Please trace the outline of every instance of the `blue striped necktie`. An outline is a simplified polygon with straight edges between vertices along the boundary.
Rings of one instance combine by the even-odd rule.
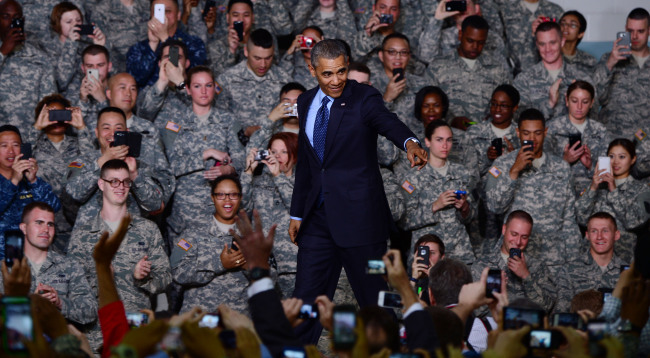
[[[329,118],[329,110],[327,105],[331,99],[325,95],[321,102],[321,106],[317,112],[314,126],[313,137],[313,146],[321,162],[323,162],[325,146],[327,130]]]

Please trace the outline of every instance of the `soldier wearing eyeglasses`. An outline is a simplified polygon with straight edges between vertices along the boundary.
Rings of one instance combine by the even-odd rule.
[[[118,292],[126,311],[138,311],[142,309],[151,309],[151,297],[164,291],[171,281],[171,271],[168,256],[164,253],[162,236],[156,224],[135,214],[125,237],[112,263],[113,272]],[[102,202],[100,211],[87,221],[77,221],[70,240],[68,254],[83,263],[84,272],[97,298],[97,284],[95,266],[92,257],[92,250],[104,232],[114,233],[123,217],[130,214],[127,204],[130,191],[138,186],[138,181],[131,178],[133,171],[128,163],[119,159],[111,159],[104,162],[96,182]],[[96,350],[101,342],[101,332],[96,324],[88,334],[92,347]],[[104,116],[100,116],[99,124],[103,122]]]
[[[155,170],[153,164],[137,158],[129,156],[129,147],[125,145],[112,146],[115,132],[120,131],[128,131],[124,112],[120,109],[115,107],[106,107],[100,111],[95,132],[100,149],[91,153],[84,153],[80,158],[76,159],[68,165],[68,178],[65,190],[73,199],[82,205],[78,212],[76,222],[85,223],[94,218],[101,208],[102,204],[102,195],[99,189],[100,169],[108,160],[117,159],[124,161],[127,165],[127,169],[131,186],[130,194],[127,198],[127,205],[132,215],[141,215],[158,212],[164,208],[165,192],[162,179],[155,179],[161,174]]]

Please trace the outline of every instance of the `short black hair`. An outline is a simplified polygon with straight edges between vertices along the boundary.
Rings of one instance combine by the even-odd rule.
[[[322,38],[324,37],[324,33],[322,29],[318,26],[314,25],[311,25],[306,27],[300,32],[302,33],[307,30],[310,29],[315,31],[319,33],[320,37]]]
[[[354,61],[350,63],[348,67],[348,72],[355,71],[367,74],[370,76],[371,75],[371,71],[368,66],[360,62],[356,62]]]
[[[290,91],[294,90],[298,90],[302,92],[306,92],[307,90],[302,84],[295,82],[289,82],[282,86],[280,93],[280,97],[284,94]]]
[[[449,107],[449,99],[445,92],[439,87],[435,86],[425,86],[416,93],[414,109],[414,115],[416,119],[421,120],[421,108],[425,98],[429,94],[434,94],[438,95],[443,103],[443,111],[442,116],[444,119],[447,115]]]
[[[588,82],[581,80],[577,80],[574,82],[568,87],[566,95],[568,97],[573,91],[577,89],[581,89],[586,91],[590,94],[592,101],[595,97],[595,90],[593,86]]]
[[[254,11],[254,6],[251,0],[230,0],[227,5],[227,12],[229,13],[233,5],[239,3],[243,3],[247,5],[251,8],[251,11]]]
[[[512,220],[517,219],[527,222],[531,225],[531,228],[534,224],[534,221],[531,215],[525,211],[523,210],[515,210],[509,214],[505,222],[506,227]]]
[[[390,34],[385,37],[384,38],[382,42],[382,51],[383,49],[383,48],[389,40],[394,39],[400,39],[405,40],[410,49],[410,42],[407,36],[401,33],[395,32]]]
[[[108,113],[116,113],[121,115],[124,118],[125,124],[127,119],[125,113],[119,108],[111,106],[108,106],[99,111],[99,112],[97,116],[97,127],[99,127],[100,119],[103,114]]]
[[[518,123],[519,128],[520,127],[521,127],[522,122],[529,120],[535,120],[542,121],[543,126],[545,127],[546,121],[546,120],[542,112],[534,108],[530,108],[525,110],[520,114],[517,124]]]
[[[615,230],[618,230],[618,228],[616,220],[612,215],[606,212],[600,211],[593,214],[588,218],[587,225],[593,219],[604,219],[609,220],[613,223]]]
[[[441,119],[437,119],[439,120],[434,120],[427,125],[425,129],[425,138],[430,140],[431,136],[434,134],[435,130],[441,127],[446,127],[450,129],[450,131],[452,130],[450,125],[445,121]]]
[[[628,14],[627,19],[638,20],[645,20],[650,22],[650,14],[646,9],[642,8],[639,7],[634,9]]]
[[[576,10],[572,10],[565,12],[560,19],[560,21],[567,16],[571,16],[569,15],[575,16],[578,20],[580,26],[579,31],[579,33],[583,33],[586,31],[587,27],[587,23],[586,19],[583,14],[582,14]],[[578,38],[578,42],[582,41]]]
[[[462,23],[461,28],[463,32],[469,27],[479,30],[484,30],[489,31],[490,27],[488,23],[482,16],[478,15],[473,15],[465,18]]]
[[[109,170],[126,170],[128,173],[129,169],[129,168],[125,161],[124,161],[120,159],[112,159],[107,161],[102,165],[100,173],[100,178],[104,178],[104,174]]]
[[[552,21],[548,21],[546,22],[542,22],[537,28],[535,32],[536,37],[538,33],[542,32],[546,32],[550,31],[555,30],[560,38],[562,37],[562,31],[560,25],[556,22]]]
[[[414,253],[417,252],[419,246],[422,246],[427,243],[434,243],[438,245],[439,251],[441,257],[444,256],[445,252],[445,246],[442,240],[437,235],[433,234],[425,234],[418,239],[413,246]]]
[[[8,125],[4,125],[0,126],[0,133],[8,131],[13,132],[15,132],[19,137],[22,144],[22,138],[19,130],[16,126],[10,125],[6,124]]]
[[[223,175],[218,177],[214,180],[211,183],[211,195],[216,188],[219,184],[220,183],[226,180],[230,180],[234,182],[236,185],[240,193],[242,193],[242,186],[238,176],[230,174],[226,175]]]
[[[106,58],[107,61],[110,61],[110,56],[109,52],[107,48],[101,45],[93,44],[92,44],[84,48],[84,49],[82,53],[82,61],[83,63],[83,58],[87,55],[93,55],[104,54]]]
[[[26,223],[26,219],[31,212],[36,209],[38,209],[49,212],[53,214],[55,213],[54,209],[48,204],[44,202],[35,201],[26,205],[23,210],[21,218],[21,223]]]
[[[498,92],[502,92],[506,94],[510,99],[512,101],[512,105],[514,106],[518,106],[520,101],[520,94],[518,90],[513,86],[508,84],[502,84],[495,88],[495,89],[492,94],[492,96]]]
[[[164,48],[171,46],[178,46],[183,52],[182,51],[183,55],[187,60],[188,56],[188,52],[187,47],[184,42],[177,40],[174,39],[170,37],[166,41],[162,43],[156,51],[156,55],[159,60],[162,59],[162,55]]]
[[[331,60],[336,59],[341,56],[345,57],[344,58],[344,63],[347,64],[349,59],[349,52],[346,46],[344,41],[336,39],[325,39],[315,44],[311,51],[311,57],[310,61],[313,68],[316,69],[320,58],[323,58]]]
[[[458,259],[448,258],[444,258],[436,263],[429,271],[429,286],[436,304],[436,306],[440,306],[445,307],[452,304],[458,303],[458,296],[463,285],[473,282],[472,276],[468,266]]]
[[[255,29],[250,35],[249,39],[252,45],[260,47],[267,49],[273,47],[273,37],[270,32],[264,29]]]

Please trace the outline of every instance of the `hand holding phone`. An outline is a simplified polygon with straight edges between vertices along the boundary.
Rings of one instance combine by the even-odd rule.
[[[4,254],[5,259],[5,263],[8,268],[13,267],[14,260],[21,261],[24,255],[23,251],[24,249],[24,233],[20,230],[8,230],[4,232],[5,241]]]
[[[600,173],[600,175],[602,175],[606,173],[610,173],[611,175],[611,158],[609,157],[599,157],[598,160],[598,171],[600,171],[604,170],[606,171]]]
[[[631,51],[631,40],[630,33],[628,32],[618,32],[616,36],[616,37],[619,42],[618,41],[618,46],[623,46],[627,48],[621,49],[622,54],[620,55],[627,58],[629,58],[631,54],[630,49]]]
[[[243,21],[234,21],[233,23],[233,27],[235,31],[236,31],[240,42],[242,42],[244,39],[244,32]]]
[[[2,298],[0,304],[2,316],[4,323],[2,331],[2,344],[4,351],[11,355],[16,354],[25,355],[28,351],[23,339],[30,341],[34,339],[34,331],[33,320],[31,314],[31,309],[29,297],[7,297]]]
[[[155,4],[154,7],[154,18],[156,18],[161,24],[165,24],[165,5],[163,4]]]
[[[501,293],[502,280],[501,273],[501,269],[490,269],[488,273],[486,284],[486,297],[491,298],[496,298],[492,293],[494,292]]]
[[[339,305],[334,307],[333,314],[333,329],[332,331],[334,350],[349,350],[353,348],[356,341],[356,335],[355,331],[356,327],[356,310],[354,306],[348,305]]]

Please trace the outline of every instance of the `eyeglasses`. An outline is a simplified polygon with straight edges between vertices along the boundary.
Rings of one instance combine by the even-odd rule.
[[[513,108],[515,106],[500,103],[494,102],[490,102],[490,107],[493,108],[509,109]]]
[[[406,50],[399,51],[392,49],[388,49],[390,50],[381,50],[386,53],[390,56],[393,57],[397,57],[398,55],[402,57],[406,57],[410,55],[410,51]]]
[[[224,200],[226,197],[231,200],[236,200],[240,198],[241,198],[242,194],[240,193],[221,193],[217,192],[219,193],[212,193],[212,196],[216,197],[217,200]]]
[[[100,179],[110,184],[111,187],[116,188],[120,186],[121,183],[125,188],[129,188],[133,186],[133,181],[129,179],[128,178],[123,180],[115,179],[108,180],[103,178]]]
[[[560,26],[563,27],[567,27],[567,26],[571,28],[571,29],[575,29],[579,28],[579,24],[576,23],[560,22]]]

